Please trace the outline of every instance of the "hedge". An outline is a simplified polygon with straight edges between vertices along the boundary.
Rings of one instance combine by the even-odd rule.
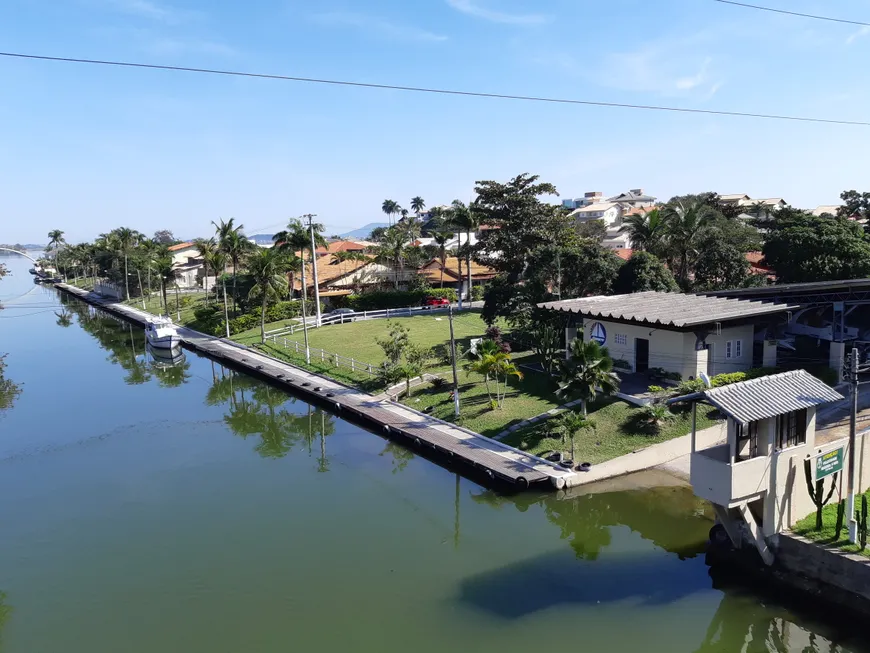
[[[372,291],[349,296],[344,303],[348,307],[356,311],[371,311],[419,306],[429,297],[443,297],[452,302],[457,302],[457,290],[452,288],[444,288],[442,289],[432,289],[413,291],[397,291],[393,290],[383,291]]]

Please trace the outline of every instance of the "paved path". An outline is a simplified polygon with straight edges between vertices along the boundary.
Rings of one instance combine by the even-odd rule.
[[[559,489],[572,486],[581,480],[581,474],[567,470],[547,461],[453,424],[442,421],[400,404],[379,401],[372,396],[324,377],[318,376],[240,344],[182,327],[176,328],[187,346],[212,356],[223,359],[283,386],[292,391],[332,405],[335,412],[347,412],[382,426],[387,434],[397,434],[417,445],[424,444],[451,458],[455,457],[488,474],[523,486],[544,481]],[[153,315],[127,305],[113,302],[66,284],[58,284],[58,288],[140,324],[146,323]]]

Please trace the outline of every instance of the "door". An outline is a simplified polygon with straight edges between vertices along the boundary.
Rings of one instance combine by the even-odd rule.
[[[637,338],[635,341],[635,373],[644,373],[648,371],[649,367],[649,340]]]
[[[707,375],[711,378],[715,376],[714,369],[714,344],[707,344],[706,348],[707,350],[707,367],[706,371]]]

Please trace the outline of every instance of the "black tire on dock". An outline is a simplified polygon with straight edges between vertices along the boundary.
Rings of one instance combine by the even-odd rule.
[[[415,446],[420,447],[421,445],[421,440],[418,438],[414,438],[413,442]]]
[[[525,477],[521,476],[517,478],[516,482],[517,484],[521,489],[525,490],[529,488],[529,481]]]
[[[720,523],[716,523],[709,531],[709,539],[711,544],[717,547],[731,546],[730,539],[724,526]]]

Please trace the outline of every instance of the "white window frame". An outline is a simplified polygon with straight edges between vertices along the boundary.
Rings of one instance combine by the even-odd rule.
[[[738,359],[742,358],[742,340],[739,339],[735,340],[728,340],[725,344],[725,356],[726,360]]]
[[[614,340],[615,344],[627,346],[628,342],[628,338],[627,334],[614,334]]]

